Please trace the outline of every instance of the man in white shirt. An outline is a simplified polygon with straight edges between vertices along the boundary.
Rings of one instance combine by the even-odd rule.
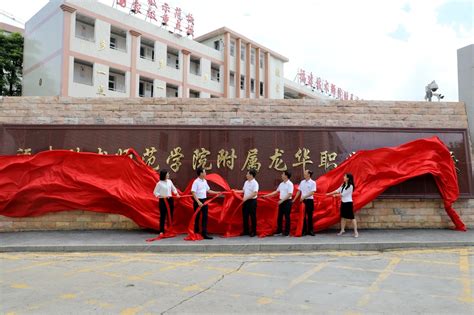
[[[256,219],[257,197],[259,188],[259,184],[255,179],[256,173],[256,169],[249,169],[246,175],[246,180],[243,187],[243,190],[235,192],[243,193],[243,204],[242,208],[243,226],[243,231],[242,235],[248,235],[253,238],[256,234]],[[251,221],[251,230],[249,234],[249,216]]]
[[[283,216],[285,216],[285,229],[283,232],[283,236],[288,236],[290,232],[290,228],[291,224],[290,217],[292,202],[293,188],[294,190],[293,184],[290,180],[291,176],[291,172],[287,170],[281,174],[282,181],[278,187],[275,191],[262,197],[269,197],[275,195],[279,193],[279,201],[278,203],[279,207],[278,211],[277,230],[276,235],[282,234],[282,226]]]
[[[300,201],[304,203],[305,207],[305,213],[304,220],[303,231],[302,235],[309,235],[314,236],[313,227],[314,195],[317,189],[315,181],[310,178],[314,173],[310,170],[304,170],[304,179],[300,183],[299,187],[293,202],[297,200],[300,196]]]
[[[196,170],[198,177],[194,181],[192,185],[191,191],[194,201],[193,206],[195,211],[204,204],[207,198],[207,193],[216,194],[221,193],[211,190],[205,178],[206,176],[206,170],[200,167]],[[204,239],[214,239],[207,234],[208,207],[207,204],[201,208],[201,212],[197,214],[195,221],[194,232],[199,234],[199,223],[201,214],[202,212],[202,225],[201,234]]]

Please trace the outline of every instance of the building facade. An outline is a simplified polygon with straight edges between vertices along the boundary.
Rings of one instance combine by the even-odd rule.
[[[141,97],[240,98],[264,98],[281,99],[286,97],[297,98],[316,98],[317,94],[284,78],[284,64],[289,59],[225,27],[193,39],[175,34],[161,27],[97,1],[52,0],[25,24],[25,48],[23,78],[23,96],[78,96]]]
[[[458,81],[458,89],[459,101],[463,101],[465,103],[469,126],[471,142],[474,142],[474,43],[465,47],[461,48],[457,50]]]
[[[24,32],[24,24],[18,20],[11,14],[2,10],[0,10],[0,32],[4,33],[5,34],[18,33],[23,34]]]

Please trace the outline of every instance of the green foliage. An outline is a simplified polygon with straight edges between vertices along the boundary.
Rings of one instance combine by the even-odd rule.
[[[21,96],[21,84],[23,60],[23,51],[24,41],[23,36],[19,33],[12,33],[10,34],[0,31],[0,94],[3,96]]]

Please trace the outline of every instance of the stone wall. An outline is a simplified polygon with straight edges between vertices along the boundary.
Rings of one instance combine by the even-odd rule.
[[[183,99],[95,98],[27,97],[15,98],[0,98],[0,124],[94,124],[195,125],[303,126],[378,127],[417,128],[467,128],[467,118],[464,103],[441,102],[361,101],[316,100],[258,100],[236,99]],[[451,226],[451,222],[446,215],[440,199],[377,199],[360,211],[358,217],[361,228],[445,228]],[[49,214],[40,217],[20,218],[0,217],[0,231],[75,229],[137,229],[136,225],[129,219],[121,216],[81,211],[69,211]],[[455,208],[468,227],[474,227],[474,199],[464,199],[457,202]]]
[[[0,100],[0,124],[105,124],[216,125],[289,126],[386,127],[411,128],[467,128],[467,118],[464,103],[440,102],[365,101],[313,100],[284,100],[216,99],[188,99],[98,98],[26,97],[5,97]]]
[[[446,213],[441,200],[405,199],[376,199],[358,212],[356,216],[360,228],[367,229],[400,228],[449,228],[454,226]],[[47,214],[43,216],[22,218],[11,218],[0,216],[0,231],[51,230],[72,230],[95,229],[138,229],[137,225],[131,220],[120,215],[98,213],[86,211],[66,211]],[[454,204],[455,209],[468,227],[474,228],[474,199],[469,200],[463,199]]]

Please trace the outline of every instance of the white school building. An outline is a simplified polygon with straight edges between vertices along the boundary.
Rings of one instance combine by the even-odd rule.
[[[57,96],[94,97],[99,96],[122,97],[183,97],[210,98],[214,97],[235,98],[318,98],[325,97],[297,83],[284,78],[284,65],[288,58],[230,29],[223,27],[194,39],[178,34],[138,16],[94,0],[52,0],[25,24],[25,46],[23,76],[23,96]]]

